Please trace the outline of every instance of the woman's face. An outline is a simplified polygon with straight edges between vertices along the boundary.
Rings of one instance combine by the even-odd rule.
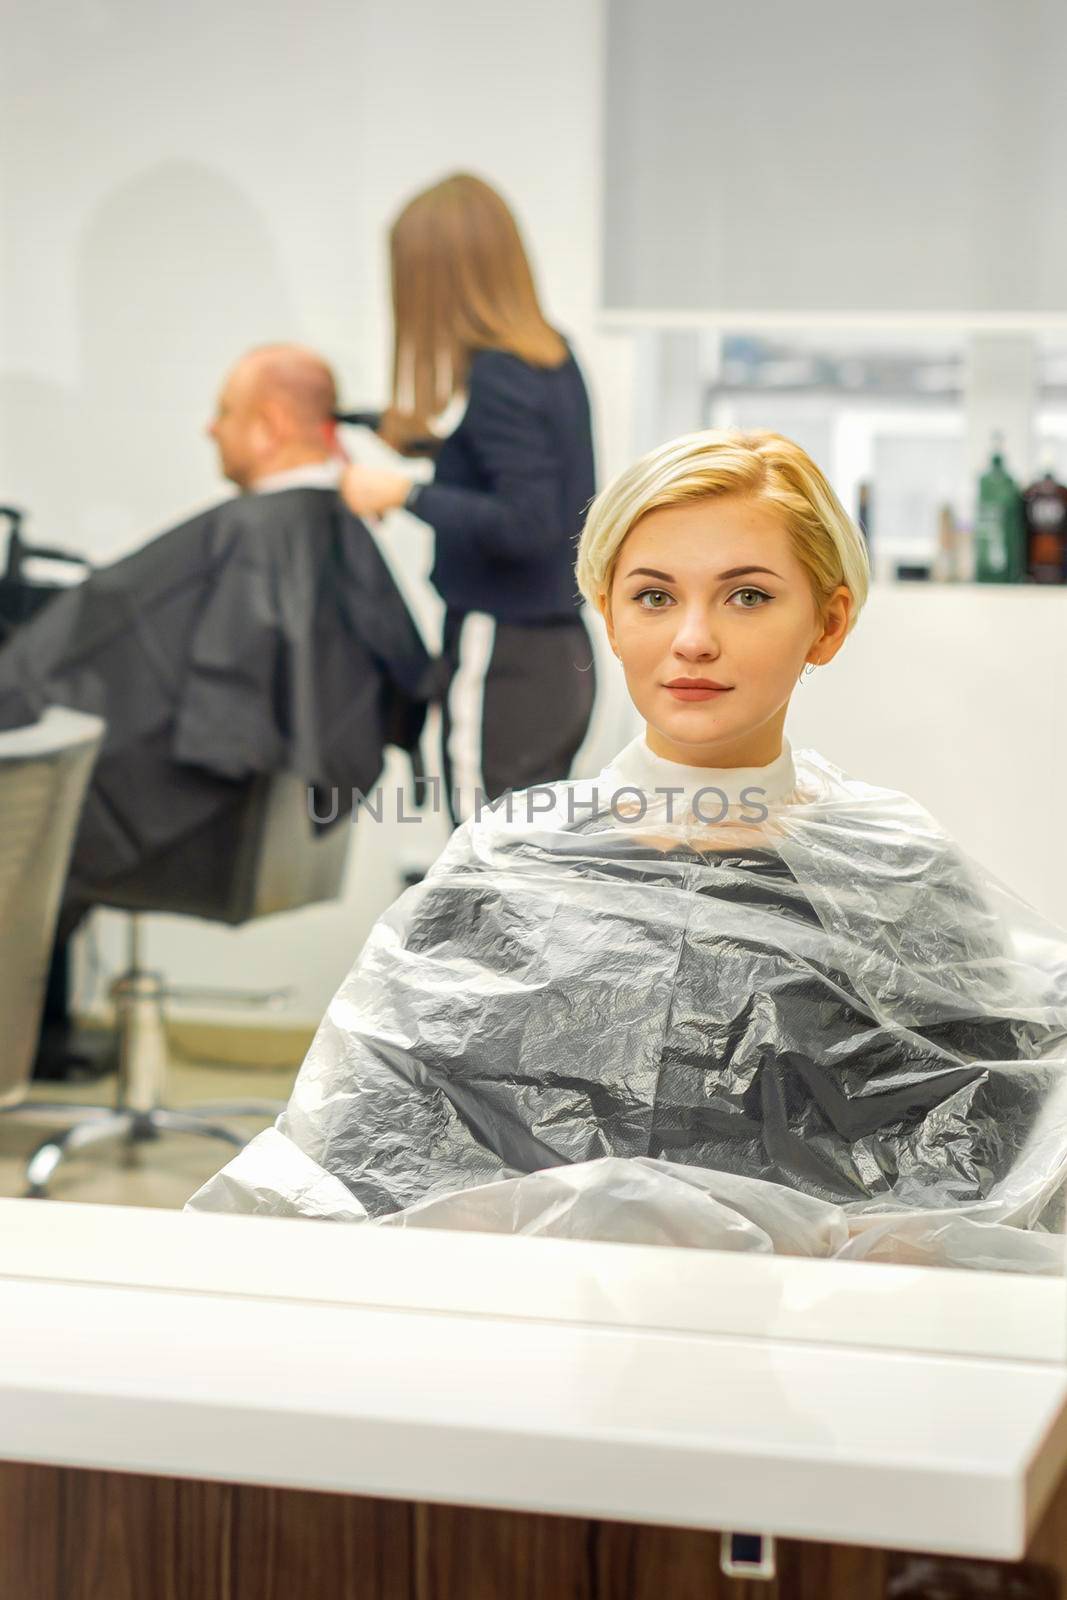
[[[654,753],[690,765],[727,766],[766,765],[778,756],[789,699],[806,661],[828,662],[844,640],[852,599],[844,585],[834,592],[824,624],[818,617],[807,571],[794,555],[787,530],[776,510],[748,496],[730,495],[658,509],[639,519],[618,553],[609,594],[600,600],[611,642],[622,663],[630,696],[647,724],[647,741]],[[672,687],[680,678],[723,685],[718,693]]]

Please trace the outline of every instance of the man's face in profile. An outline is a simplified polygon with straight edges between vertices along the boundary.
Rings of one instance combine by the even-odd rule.
[[[240,363],[227,378],[219,395],[215,415],[206,430],[217,446],[221,473],[240,488],[247,489],[253,480],[258,454],[260,419],[254,401],[254,389],[248,373]]]

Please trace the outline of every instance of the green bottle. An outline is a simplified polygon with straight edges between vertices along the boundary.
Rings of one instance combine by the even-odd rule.
[[[980,582],[1014,583],[1022,581],[1025,573],[1025,526],[1023,497],[1019,487],[1005,467],[999,439],[995,437],[989,469],[980,477],[977,512],[974,529],[974,578]]]

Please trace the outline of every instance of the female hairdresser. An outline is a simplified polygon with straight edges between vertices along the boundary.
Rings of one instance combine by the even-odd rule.
[[[581,618],[574,574],[575,547],[595,485],[589,404],[581,372],[565,339],[544,319],[516,221],[496,190],[474,177],[458,173],[417,195],[396,218],[390,236],[395,343],[392,404],[379,425],[382,436],[402,453],[437,442],[434,480],[414,487],[404,474],[360,465],[347,468],[341,490],[356,515],[378,515],[403,505],[433,528],[436,538],[431,580],[446,604],[442,651],[442,773],[454,823],[473,813],[477,794],[494,799],[510,790],[565,779],[591,719],[595,682],[591,641]]]

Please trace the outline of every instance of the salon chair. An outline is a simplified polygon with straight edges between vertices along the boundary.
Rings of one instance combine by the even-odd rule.
[[[100,719],[64,708],[50,708],[36,724],[0,733],[0,1111],[24,1102],[38,1040],[46,977],[61,897],[83,801],[106,725]]]
[[[114,1107],[62,1106],[69,1126],[34,1149],[26,1168],[27,1195],[42,1199],[59,1162],[101,1141],[145,1142],[167,1132],[199,1135],[242,1148],[247,1139],[218,1119],[247,1116],[274,1117],[284,1108],[281,1103],[254,1099],[172,1109],[165,1104],[168,1057],[163,1007],[170,992],[162,976],[144,967],[141,914],[148,912],[184,914],[233,925],[339,897],[342,890],[352,822],[341,820],[325,832],[316,834],[310,819],[305,782],[284,772],[235,787],[234,804],[174,850],[162,854],[128,881],[111,883],[95,902],[130,912],[126,969],[112,986],[119,1043],[118,1090]],[[11,1108],[14,1115],[52,1116],[57,1107],[25,1104]]]
[[[6,558],[0,574],[0,644],[20,627],[33,618],[50,600],[64,591],[74,579],[69,576],[62,582],[31,576],[30,565],[46,563],[46,570],[74,568],[81,578],[91,570],[88,559],[76,553],[49,546],[29,545],[21,536],[26,514],[19,508],[0,505],[0,525],[7,523],[9,530]]]

